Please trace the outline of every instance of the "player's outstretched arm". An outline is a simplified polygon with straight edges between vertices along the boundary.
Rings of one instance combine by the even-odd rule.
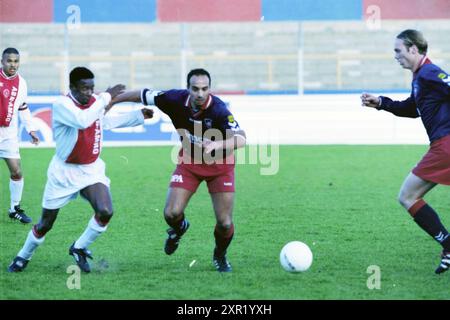
[[[111,99],[113,100],[114,99],[119,95],[124,93],[125,91],[125,85],[121,84],[118,84],[112,87],[110,87],[105,91],[111,95]]]
[[[133,91],[129,91],[123,92],[118,95],[112,99],[111,104],[112,105],[123,102],[141,102],[141,91],[139,90],[135,90]]]
[[[397,116],[404,117],[416,118],[420,116],[417,110],[414,97],[412,95],[405,100],[401,101],[394,101],[388,97],[382,96],[378,97],[364,92],[361,96],[362,105],[368,107],[375,108],[379,110],[383,110],[391,113]]]
[[[376,96],[366,93],[362,93],[361,98],[362,106],[370,107],[372,108],[376,108],[380,106],[380,98]]]

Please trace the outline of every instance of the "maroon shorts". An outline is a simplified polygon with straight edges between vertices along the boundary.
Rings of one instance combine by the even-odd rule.
[[[450,134],[437,140],[432,143],[428,152],[424,156],[421,160],[411,172],[424,180],[433,182],[439,184],[450,185]]]
[[[206,181],[209,193],[226,192],[235,192],[235,185],[234,172],[235,164],[191,164],[179,163],[172,175],[170,185],[171,188],[177,187],[185,189],[190,191],[195,192],[202,181]]]

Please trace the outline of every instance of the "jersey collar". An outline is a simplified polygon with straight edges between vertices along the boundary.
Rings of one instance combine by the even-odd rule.
[[[431,64],[432,63],[430,59],[425,55],[420,62],[420,63],[417,69],[414,73],[414,74],[418,74],[417,73],[423,65],[427,64]]]
[[[203,105],[199,107],[201,108],[196,112],[192,109],[191,102],[191,96],[189,95],[186,100],[185,105],[185,107],[189,107],[189,108],[193,114],[194,119],[195,118],[199,116],[210,106],[212,102],[212,98],[211,94],[210,94]]]
[[[4,72],[3,68],[1,68],[1,70],[0,75],[7,80],[11,80],[18,76],[18,72],[17,72],[12,76],[7,76]]]

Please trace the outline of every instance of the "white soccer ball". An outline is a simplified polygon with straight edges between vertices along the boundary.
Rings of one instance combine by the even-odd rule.
[[[286,271],[291,272],[303,272],[309,269],[312,263],[313,259],[313,255],[309,247],[305,243],[298,241],[293,241],[286,244],[282,249],[280,253],[280,262],[282,266]]]

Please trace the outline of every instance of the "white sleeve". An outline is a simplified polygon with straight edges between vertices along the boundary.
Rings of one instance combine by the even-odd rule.
[[[111,99],[111,95],[109,93],[103,92],[98,97],[95,103],[91,105],[88,109],[83,110],[75,106],[72,100],[66,97],[55,102],[53,106],[53,121],[58,122],[73,128],[79,129],[83,129],[87,128],[98,119],[103,115],[105,108],[109,103]]]
[[[103,129],[106,130],[115,129],[113,128],[131,127],[145,124],[144,123],[144,117],[141,110],[131,111],[133,112],[111,114],[111,113],[106,114],[103,120]]]
[[[161,91],[144,88],[141,92],[141,100],[142,104],[146,105],[155,105],[154,98],[154,97],[158,95]]]
[[[24,123],[26,130],[29,134],[32,131],[37,131],[37,129],[32,117],[29,109],[25,103],[23,106],[19,107],[19,115],[20,121]]]

